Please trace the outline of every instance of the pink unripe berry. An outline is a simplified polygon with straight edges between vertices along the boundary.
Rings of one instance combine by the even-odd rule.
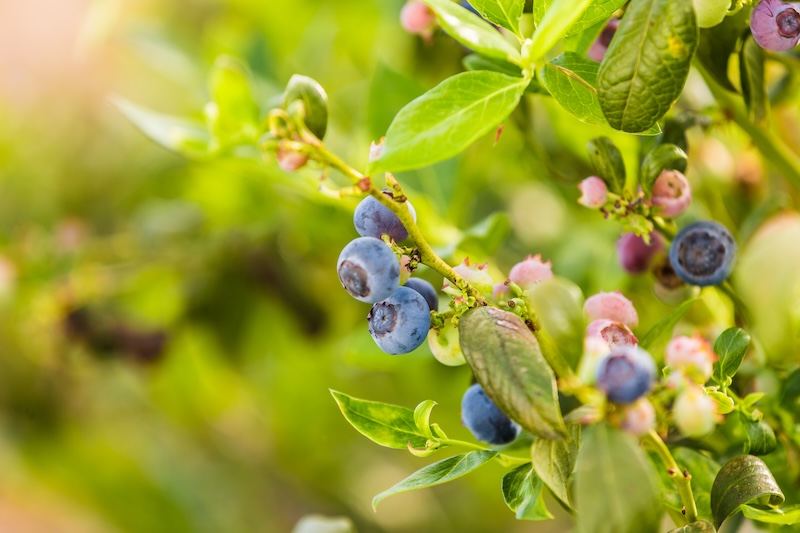
[[[456,272],[481,293],[488,295],[492,294],[494,289],[494,282],[487,270],[488,265],[485,262],[483,265],[473,264],[469,263],[469,258],[465,258],[462,263],[452,269]]]
[[[276,158],[280,168],[286,171],[295,171],[303,167],[308,161],[309,157],[305,154],[288,148],[281,144],[276,151]]]
[[[551,261],[543,262],[541,258],[541,253],[534,256],[528,255],[525,260],[514,265],[509,272],[509,277],[510,281],[518,285],[524,290],[530,289],[542,282],[553,278]]]
[[[620,322],[629,327],[635,327],[638,323],[638,315],[631,301],[624,297],[621,292],[617,291],[611,293],[601,292],[587,299],[584,305],[584,310],[590,320],[607,319],[613,321]]]
[[[600,178],[596,176],[591,176],[581,181],[578,185],[581,195],[578,201],[581,205],[592,208],[597,208],[601,207],[606,203],[608,190],[605,182]]]
[[[673,405],[672,413],[675,424],[682,434],[688,437],[701,437],[713,431],[716,424],[717,413],[716,402],[705,394],[700,386],[690,386],[679,395]]]
[[[428,38],[432,35],[436,22],[436,15],[430,7],[421,1],[412,0],[406,3],[403,7],[400,14],[400,21],[401,25],[407,32]]]
[[[761,47],[768,50],[779,51],[791,49],[800,42],[800,3],[794,2],[784,2],[780,0],[763,0],[756,5],[751,14],[750,27],[754,38]]]
[[[663,208],[659,214],[668,217],[674,217],[684,212],[691,202],[692,193],[690,184],[683,174],[678,170],[664,170],[655,181],[651,200],[654,205]]]
[[[681,372],[698,383],[705,383],[710,377],[713,370],[713,362],[718,359],[708,342],[698,335],[691,337],[679,336],[672,339],[666,347],[666,363],[673,369]]]
[[[638,340],[628,327],[625,324],[607,319],[598,319],[590,323],[587,327],[585,333],[586,338],[600,338],[606,342],[609,351],[621,346],[634,346],[638,344]]]
[[[656,254],[664,249],[664,240],[658,232],[652,232],[650,235],[650,244],[645,243],[643,238],[633,233],[624,233],[618,241],[616,248],[619,262],[622,268],[627,272],[631,274],[641,274],[649,270],[652,259]]]
[[[611,18],[601,33],[595,40],[587,52],[587,57],[592,60],[598,62],[602,61],[613,37],[617,31],[620,21],[618,18]]]
[[[655,409],[652,403],[646,398],[642,397],[632,404],[624,406],[621,423],[621,428],[635,436],[640,437],[646,434],[655,427],[656,417]]]

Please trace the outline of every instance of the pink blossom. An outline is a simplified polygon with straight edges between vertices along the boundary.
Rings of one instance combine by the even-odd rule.
[[[638,323],[638,315],[631,301],[624,297],[621,292],[617,291],[611,293],[601,292],[587,299],[584,305],[584,311],[591,320],[606,319],[619,322],[629,327],[635,327]]]
[[[684,212],[691,202],[692,194],[691,187],[688,181],[682,173],[676,170],[664,170],[655,181],[651,200],[654,205],[663,208],[659,214],[668,217],[674,217]]]
[[[598,208],[603,206],[607,200],[607,187],[605,182],[600,178],[596,176],[591,176],[581,181],[578,185],[581,195],[578,201],[581,205],[592,208]]]
[[[543,281],[549,280],[553,278],[551,261],[543,262],[540,253],[534,256],[528,255],[523,261],[516,264],[512,267],[509,273],[509,277],[510,281],[517,284],[524,290],[530,289]]]

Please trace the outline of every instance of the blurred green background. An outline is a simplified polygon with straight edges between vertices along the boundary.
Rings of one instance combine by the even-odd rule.
[[[390,357],[377,350],[366,330],[367,306],[348,297],[336,280],[334,264],[341,248],[356,235],[351,223],[355,199],[333,200],[316,192],[319,175],[310,169],[289,175],[251,152],[192,163],[149,142],[108,100],[114,94],[160,112],[201,118],[208,95],[206,72],[221,53],[237,57],[250,66],[253,89],[265,114],[293,72],[312,76],[328,90],[331,120],[327,144],[357,168],[365,166],[370,142],[381,137],[398,108],[461,68],[462,48],[440,34],[431,45],[404,33],[397,22],[402,0],[30,0],[0,3],[0,470],[0,532],[288,532],[307,513],[350,516],[360,532],[564,531],[566,522],[518,523],[502,502],[499,465],[491,464],[456,483],[387,500],[374,514],[370,497],[432,461],[378,447],[354,431],[341,416],[327,389],[411,407],[428,398],[439,402],[432,417],[454,438],[471,439],[460,423],[459,400],[470,379],[469,370],[438,365],[425,346],[408,356]],[[584,142],[601,131],[574,122],[545,100],[530,100],[508,121],[498,144],[484,138],[461,157],[398,177],[417,208],[420,226],[449,261],[488,260],[497,281],[527,253],[544,253],[558,275],[571,279],[587,293],[621,288],[641,306],[644,332],[668,307],[651,297],[652,278],[628,279],[616,263],[613,245],[621,229],[577,205],[575,184],[589,173]],[[734,226],[743,224],[750,209],[768,200],[792,203],[781,184],[769,186],[757,158],[734,130],[722,125],[707,164],[689,169],[699,201],[688,217],[714,216]],[[694,318],[700,323],[720,323],[731,311],[714,300]],[[638,147],[634,138],[615,137],[621,146]],[[442,281],[423,268],[419,274],[438,285]],[[551,511],[564,518],[555,501],[549,500]],[[731,165],[718,166],[720,149]]]

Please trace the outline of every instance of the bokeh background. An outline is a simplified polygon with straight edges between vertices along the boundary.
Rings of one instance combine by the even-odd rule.
[[[356,167],[365,166],[370,142],[379,138],[401,106],[462,67],[464,49],[441,34],[430,44],[403,32],[397,20],[403,0],[25,0],[0,3],[0,531],[67,533],[288,532],[309,513],[349,517],[360,532],[564,531],[569,524],[553,499],[547,503],[560,520],[539,524],[517,522],[505,506],[499,488],[503,470],[493,463],[453,484],[388,499],[374,514],[370,498],[432,460],[378,447],[360,435],[343,420],[327,389],[411,407],[428,398],[439,402],[432,417],[454,438],[471,439],[460,423],[459,401],[471,378],[467,369],[441,366],[424,346],[409,356],[393,357],[379,352],[366,331],[367,306],[347,297],[334,275],[337,253],[356,235],[351,223],[355,199],[335,200],[317,193],[318,171],[283,172],[268,158],[249,152],[192,162],[151,143],[110,103],[116,94],[155,111],[201,119],[208,95],[207,72],[219,55],[235,56],[249,66],[253,90],[264,113],[279,100],[283,85],[294,72],[314,77],[328,90],[330,110],[329,146]],[[420,227],[449,261],[488,261],[497,281],[527,253],[540,253],[587,294],[621,288],[638,303],[644,331],[670,308],[652,297],[652,278],[627,278],[617,264],[613,246],[621,228],[578,206],[575,184],[589,173],[585,141],[602,132],[577,123],[541,97],[527,99],[506,125],[499,142],[485,138],[456,159],[398,176],[417,209]],[[760,158],[734,128],[721,123],[691,137],[699,155],[688,172],[698,199],[687,217],[713,217],[735,228],[759,225],[747,217],[757,205],[791,206],[794,192],[763,169]],[[712,297],[691,319],[712,329],[730,319],[731,310],[722,298]],[[711,101],[694,77],[681,106],[701,109]],[[636,139],[618,136],[618,144],[636,149]],[[423,268],[419,274],[439,286],[442,280]],[[788,107],[785,123],[791,123],[796,110]],[[789,332],[786,351],[797,343]]]

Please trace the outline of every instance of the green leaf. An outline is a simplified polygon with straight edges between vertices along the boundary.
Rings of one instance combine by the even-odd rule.
[[[581,426],[577,424],[568,425],[569,438],[561,441],[553,441],[541,439],[535,440],[531,448],[532,464],[536,473],[554,495],[568,508],[572,508],[572,503],[569,496],[568,483],[574,469],[580,445]]]
[[[597,92],[595,88],[599,64],[582,55],[571,52],[564,52],[542,68],[540,75],[543,84],[560,106],[578,119],[584,122],[611,128],[601,108]],[[655,135],[661,132],[657,124],[642,135]]]
[[[566,33],[567,36],[575,35],[594,25],[599,24],[605,25],[606,21],[619,9],[626,3],[626,0],[593,0],[581,15],[569,28]],[[546,13],[555,0],[535,0],[533,7],[534,23],[538,26]]]
[[[728,70],[730,57],[734,52],[744,28],[749,26],[750,9],[742,9],[735,15],[725,17],[721,23],[713,27],[699,30],[699,42],[697,50],[697,58],[713,78],[724,88],[732,92],[738,92],[729,77]]]
[[[542,355],[538,342],[519,317],[511,313],[489,306],[471,309],[459,321],[459,332],[461,348],[470,367],[489,398],[505,413],[532,433],[543,438],[556,440],[564,438],[567,434],[559,406],[554,373]]]
[[[591,140],[587,145],[590,161],[595,173],[605,181],[611,191],[618,194],[622,192],[624,186],[626,174],[624,161],[621,153],[612,140],[606,137],[600,137]]]
[[[672,530],[668,533],[716,533],[716,529],[713,524],[707,521],[703,520]]]
[[[638,444],[635,438],[605,423],[598,423],[587,428],[577,460],[574,485],[575,507],[578,511],[575,530],[579,533],[638,533],[658,530],[661,514],[658,503],[653,467]]]
[[[502,484],[503,498],[508,507],[515,512],[517,520],[542,520],[554,518],[545,505],[542,492],[544,486],[542,482],[533,471],[531,464],[525,464],[509,472],[503,477]]]
[[[563,38],[576,22],[580,19],[592,0],[551,0],[548,4],[546,11],[537,25],[530,42],[529,55],[532,63],[536,63],[552,49],[559,40]]]
[[[577,33],[568,33],[563,42],[561,48],[564,52],[568,51],[577,53],[581,55],[586,55],[591,46],[605,28],[607,21],[602,19],[601,21]]]
[[[686,81],[697,44],[698,32],[692,3],[688,1],[660,0],[632,0],[609,47],[598,72],[597,89],[603,113],[613,128],[628,132],[642,132],[653,126],[669,109],[680,94]]]
[[[768,467],[761,459],[751,455],[740,455],[730,460],[724,465],[715,479],[711,493],[711,507],[714,518],[715,526],[719,527],[726,518],[737,511],[741,505],[753,502],[774,507],[784,502],[784,496]]]
[[[735,375],[741,365],[750,344],[750,335],[743,330],[735,327],[725,330],[717,339],[713,348],[719,359],[714,364],[713,378],[720,384],[727,384],[727,380]]]
[[[740,76],[743,98],[752,117],[755,122],[762,122],[769,113],[769,97],[766,85],[765,72],[766,52],[755,41],[750,34],[744,39],[739,57],[740,61]]]
[[[522,38],[519,27],[519,20],[522,14],[525,0],[470,0],[470,4],[486,19],[513,32],[518,37]]]
[[[640,177],[640,184],[645,195],[650,196],[655,182],[663,170],[685,168],[688,157],[684,150],[673,144],[665,143],[667,144],[661,144],[649,152],[645,157],[642,163]]]
[[[499,125],[515,108],[527,85],[526,80],[488,71],[475,71],[461,73],[447,79],[403,108],[394,119],[388,130],[382,156],[370,163],[369,174],[379,171],[400,171],[422,167],[455,156],[485,134]]]
[[[497,72],[518,78],[522,77],[522,69],[516,65],[500,59],[486,57],[479,54],[468,54],[462,59],[462,63],[467,70],[477,71],[478,70],[487,70]]]
[[[295,74],[289,79],[284,95],[284,105],[287,109],[294,101],[302,101],[304,108],[304,122],[306,126],[318,139],[322,140],[327,130],[328,117],[327,94],[318,82],[306,76]]]
[[[415,424],[420,433],[424,434],[429,438],[433,439],[434,437],[431,430],[430,423],[430,418],[431,412],[434,406],[437,405],[435,401],[431,400],[425,400],[416,407],[413,414]]]
[[[506,60],[521,66],[520,51],[513,46],[492,26],[469,10],[450,0],[421,0],[435,12],[443,30],[459,42],[470,49],[487,56]]]
[[[742,512],[745,517],[755,521],[766,523],[785,525],[793,525],[800,524],[800,505],[795,505],[777,509],[762,509],[753,507],[748,505],[740,506]]]
[[[208,157],[210,137],[206,127],[200,121],[193,121],[169,115],[158,113],[137,105],[120,96],[112,96],[111,101],[130,122],[152,141],[165,148],[186,157],[194,159],[203,159]]]
[[[540,343],[543,353],[547,354],[548,347],[542,339],[545,334],[552,345],[572,368],[576,368],[583,353],[583,340],[585,325],[583,313],[584,298],[581,289],[575,283],[565,278],[555,277],[537,284],[526,291],[525,297],[532,308],[536,309],[541,328],[535,335]]]
[[[212,132],[217,141],[224,146],[240,142],[249,138],[254,138],[257,133],[259,117],[259,110],[254,100],[250,85],[250,76],[246,66],[241,61],[229,56],[220,56],[216,60],[209,74],[209,86],[212,99],[212,103],[206,109]]]
[[[420,431],[416,426],[414,412],[405,407],[354,398],[345,394],[331,389],[330,391],[347,421],[357,430],[375,443],[386,447],[398,449],[406,449],[409,444],[415,448],[424,448],[428,439],[428,435]]]
[[[506,213],[496,211],[463,232],[454,231],[448,243],[444,246],[436,249],[439,256],[446,258],[452,258],[457,251],[464,251],[469,254],[482,255],[491,255],[507,237],[510,231],[510,222]]]
[[[373,510],[383,499],[396,494],[438,485],[454,480],[476,469],[490,460],[497,456],[497,452],[486,450],[470,452],[445,459],[424,467],[395,485],[375,496],[372,501]]]
[[[766,455],[774,451],[777,446],[777,442],[775,434],[772,428],[764,420],[752,420],[746,415],[740,412],[740,419],[745,430],[745,440],[743,450],[744,454],[749,454],[757,456]]]
[[[641,348],[646,350],[653,346],[665,333],[671,333],[675,326],[688,311],[691,306],[697,301],[697,298],[693,298],[682,303],[676,308],[654,325],[640,340],[639,345]]]

